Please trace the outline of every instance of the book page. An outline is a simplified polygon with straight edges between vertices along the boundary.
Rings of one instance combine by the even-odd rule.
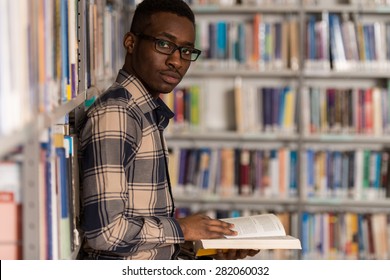
[[[286,234],[283,226],[279,219],[273,214],[261,214],[263,215],[258,215],[246,217],[233,218],[223,219],[222,220],[233,224],[236,226],[232,229],[238,232],[238,236],[226,236],[226,238],[233,238],[256,237],[279,236],[285,236]]]

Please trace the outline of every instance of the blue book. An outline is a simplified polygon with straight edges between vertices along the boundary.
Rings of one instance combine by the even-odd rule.
[[[315,192],[314,187],[315,178],[314,180],[315,173],[314,167],[314,151],[312,150],[307,150],[307,185],[308,189],[306,190],[307,192],[307,196],[310,197],[314,196]]]
[[[333,161],[333,182],[332,187],[333,185],[332,191],[333,189],[333,194],[336,195],[337,193],[341,188],[341,183],[342,177],[341,173],[342,169],[342,163],[341,152],[339,151],[335,151],[332,153]]]
[[[349,170],[348,171],[348,188],[349,190],[353,190],[355,186],[355,171],[356,173],[355,166],[355,154],[353,151],[349,151],[347,152],[348,162],[349,160],[348,166]]]
[[[307,28],[308,34],[307,32],[308,49],[307,57],[309,60],[313,60],[317,59],[316,50],[316,42],[315,27],[316,19],[314,15],[310,15],[307,24]]]
[[[297,175],[298,171],[298,154],[296,150],[291,150],[290,155],[290,169],[289,173],[290,177],[290,184],[289,186],[290,192],[292,195],[296,195],[297,193],[298,179]]]
[[[307,213],[308,212],[303,212],[302,215],[302,224],[301,229],[302,231],[301,236],[302,252],[303,258],[307,257],[310,251],[310,222],[311,214]]]
[[[326,151],[326,160],[327,184],[327,191],[330,192],[332,191],[333,187],[333,159],[332,154],[330,151]]]
[[[375,45],[376,44],[375,37],[375,30],[374,23],[373,25],[372,23],[368,25],[368,46],[370,54],[370,60],[374,61],[375,59],[376,61],[377,57]]]
[[[289,89],[288,87],[285,87],[280,89],[279,103],[279,107],[278,124],[279,128],[283,128],[284,124],[284,120],[286,111],[286,95]]]
[[[276,22],[274,25],[274,59],[277,60],[281,60],[282,58],[282,43],[283,45],[282,38],[282,23],[280,22]]]
[[[272,88],[272,123],[273,129],[276,129],[281,127],[281,125],[279,119],[279,111],[281,110],[280,105],[280,101],[281,89],[276,87],[274,88]]]
[[[372,54],[370,44],[371,46],[370,40],[371,40],[370,36],[369,25],[368,26],[367,24],[363,26],[363,32],[365,52],[365,57],[367,61],[371,61],[372,59]]]
[[[46,198],[46,219],[47,227],[46,229],[47,247],[46,249],[47,259],[52,260],[53,258],[53,234],[52,230],[53,226],[53,214],[55,210],[52,207],[53,194],[52,191],[52,182],[51,180],[52,176],[51,171],[52,165],[51,156],[52,158],[51,149],[51,137],[48,137],[49,141],[45,143],[41,143],[41,149],[45,151],[45,176]]]
[[[187,155],[187,150],[186,148],[182,148],[179,152],[180,153],[179,166],[178,180],[178,184],[179,186],[184,187],[185,183],[185,171]]]
[[[219,21],[221,22],[217,22],[217,29],[216,36],[217,46],[216,51],[217,51],[216,55],[217,59],[223,59],[221,60],[227,59],[227,25],[225,21]]]
[[[363,226],[364,218],[364,214],[357,214],[358,216],[358,235],[357,237],[358,241],[359,255],[359,259],[365,259],[366,257],[366,249],[364,243],[364,237],[365,239]]]
[[[189,149],[188,151],[187,168],[187,172],[186,172],[184,181],[185,185],[191,185],[189,186],[196,185],[196,181],[195,179],[197,172],[196,174],[198,167],[198,156],[197,158],[198,150],[196,149]]]
[[[269,23],[264,23],[265,29],[265,38],[264,36],[265,44],[265,50],[263,53],[263,55],[262,60],[266,63],[267,63],[271,62],[272,56],[273,51],[274,51],[272,43],[273,38],[272,37],[271,24]]]
[[[387,60],[390,60],[390,23],[388,23],[390,22],[386,23],[385,31],[386,35],[385,33],[386,46],[387,46],[386,52],[386,56]]]
[[[269,131],[272,127],[272,88],[271,88],[266,87],[262,89],[263,111],[263,123],[265,130],[265,131]]]
[[[341,152],[341,187],[340,185],[341,191],[342,189],[345,194],[348,189],[349,183],[349,173],[350,169],[349,165],[350,165],[349,159],[348,152]]]
[[[381,153],[377,151],[374,152],[375,162],[375,167],[374,184],[374,189],[379,192],[381,183],[381,162],[382,160]]]
[[[209,44],[210,42],[209,51],[209,59],[215,59],[217,56],[217,28],[215,23],[210,23],[209,26]]]
[[[246,48],[246,33],[245,24],[243,23],[239,23],[238,28],[238,53],[237,51],[238,57],[238,62],[243,63],[245,63],[247,59]]]
[[[68,0],[61,0],[61,60],[62,58],[61,67],[62,67],[61,80],[62,85],[61,90],[62,101],[65,102],[69,100],[68,93],[68,88],[70,84],[69,66],[68,33]]]
[[[67,171],[66,153],[65,148],[56,148],[55,150],[56,152],[58,169],[57,169],[59,173],[57,175],[59,179],[58,184],[59,182],[59,188],[61,200],[60,211],[60,216],[61,218],[65,218],[69,217],[69,205],[68,200],[69,202],[68,192]]]

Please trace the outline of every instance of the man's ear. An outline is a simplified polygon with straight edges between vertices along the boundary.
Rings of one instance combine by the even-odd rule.
[[[123,45],[127,51],[127,52],[132,53],[134,48],[135,40],[135,35],[133,33],[129,32],[124,36]]]

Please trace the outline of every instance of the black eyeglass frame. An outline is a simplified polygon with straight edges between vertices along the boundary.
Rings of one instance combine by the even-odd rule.
[[[154,42],[155,44],[155,50],[160,53],[163,54],[168,55],[172,55],[176,50],[180,50],[179,51],[181,59],[188,61],[196,61],[199,57],[201,53],[201,50],[195,48],[184,46],[179,46],[172,42],[166,39],[157,38],[153,36],[142,33],[137,33],[133,34],[143,39],[149,40]],[[174,47],[169,51],[171,52],[165,52],[160,49],[158,49],[158,42],[165,42],[170,44]],[[195,53],[196,57],[190,59],[183,57],[183,50],[186,50],[191,52],[191,58]]]

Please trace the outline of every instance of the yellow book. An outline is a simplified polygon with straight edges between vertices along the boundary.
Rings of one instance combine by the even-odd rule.
[[[190,122],[192,126],[198,128],[200,125],[200,90],[199,86],[195,85],[194,85],[190,87],[190,98],[191,102],[190,117]]]
[[[285,108],[285,112],[284,123],[285,127],[288,132],[293,132],[295,129],[294,119],[295,115],[295,92],[293,89],[289,88],[287,91],[286,95],[286,99],[285,101],[286,103]]]
[[[365,45],[366,43],[364,37],[363,24],[358,22],[357,24],[356,22],[357,35],[357,39],[358,41],[360,62],[362,62],[366,61],[366,56],[365,51],[366,47]]]
[[[299,68],[299,39],[298,41],[299,35],[299,24],[297,20],[296,19],[292,19],[289,23],[289,50],[289,54],[290,66],[291,70],[298,70]]]

